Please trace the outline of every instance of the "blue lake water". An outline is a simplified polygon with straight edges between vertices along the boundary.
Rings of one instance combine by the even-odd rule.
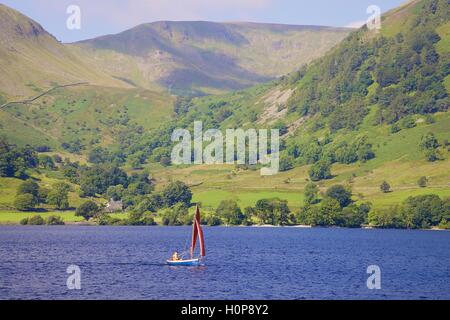
[[[183,250],[190,236],[191,227],[82,227],[76,226],[34,227],[0,226],[0,299],[450,299],[450,232],[395,230],[330,229],[320,228],[307,229],[297,228],[208,227],[204,228],[207,258],[205,267],[168,267],[164,263],[174,249]],[[81,290],[68,290],[66,284],[67,276],[66,269],[71,263],[81,268]],[[378,265],[381,270],[381,290],[368,290],[366,283],[368,276],[366,270],[369,265]]]

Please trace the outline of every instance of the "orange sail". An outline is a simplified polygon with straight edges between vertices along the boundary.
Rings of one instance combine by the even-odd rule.
[[[196,244],[197,240],[198,237],[199,239],[200,251],[200,254],[203,258],[205,255],[205,250],[203,232],[201,227],[201,223],[200,212],[198,205],[196,208],[196,213],[195,213],[193,222],[192,241],[190,251],[191,257],[193,257]]]

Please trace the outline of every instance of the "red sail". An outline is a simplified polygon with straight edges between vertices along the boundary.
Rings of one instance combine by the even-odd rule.
[[[205,256],[205,252],[204,241],[203,232],[201,226],[200,211],[198,207],[198,205],[196,208],[196,212],[194,218],[193,224],[192,239],[191,250],[190,248],[191,257],[193,257],[197,239],[198,236],[199,238],[200,250],[200,254],[201,256]]]
[[[197,225],[196,227],[197,222],[194,216],[193,227],[192,234],[192,238],[190,252],[191,258],[193,258],[194,252],[194,251],[196,244],[198,234],[198,230]]]
[[[203,233],[201,226],[200,219],[200,215],[198,211],[198,219],[197,226],[199,238],[200,249],[200,253],[203,258],[205,255],[205,249]]]

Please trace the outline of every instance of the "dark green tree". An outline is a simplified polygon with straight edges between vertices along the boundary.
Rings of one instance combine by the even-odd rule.
[[[63,225],[65,224],[63,220],[60,216],[59,216],[52,215],[47,217],[46,222],[47,225]]]
[[[14,206],[17,210],[22,211],[30,211],[34,209],[37,204],[36,200],[35,199],[32,194],[26,193],[24,194],[20,194],[16,195],[14,202]]]
[[[328,161],[322,160],[320,160],[312,166],[309,170],[309,175],[312,181],[319,181],[325,179],[330,179],[331,177],[331,165]]]
[[[33,200],[35,204],[39,203],[40,197],[40,188],[38,184],[32,180],[29,180],[22,182],[19,186],[16,193],[18,195],[29,194],[33,196]]]
[[[41,168],[48,169],[53,169],[55,168],[55,164],[53,159],[51,156],[47,155],[39,155],[38,158],[39,165]]]
[[[428,180],[425,176],[421,176],[423,177],[420,177],[417,183],[419,187],[424,188],[427,186]]]
[[[304,195],[304,201],[305,205],[309,205],[314,204],[318,201],[318,195],[319,189],[316,184],[315,184],[311,182],[305,186]]]
[[[47,203],[51,205],[54,205],[56,209],[61,210],[65,210],[69,208],[69,201],[68,194],[70,190],[70,186],[67,184],[63,182],[59,182],[55,184],[54,184],[47,197]]]
[[[236,201],[232,200],[222,200],[216,210],[216,215],[224,220],[226,224],[231,225],[239,225],[243,223],[245,218],[245,217]]]
[[[279,169],[282,172],[291,170],[294,166],[294,158],[290,156],[282,156],[280,160]]]
[[[192,223],[192,221],[191,217],[188,213],[188,209],[185,203],[179,202],[170,208],[166,209],[162,216],[162,221],[164,225],[187,225]]]
[[[31,225],[43,225],[45,224],[45,220],[39,215],[35,215],[35,216],[29,218],[28,220],[28,224]]]
[[[423,135],[421,139],[420,146],[422,149],[423,150],[428,150],[437,149],[440,145],[437,139],[433,133],[429,132],[424,135]]]
[[[261,223],[265,224],[278,225],[287,225],[291,223],[293,218],[290,214],[290,210],[287,204],[287,201],[276,198],[271,199],[264,199],[258,200],[255,207],[254,212],[259,219]]]
[[[391,188],[390,184],[386,181],[383,181],[380,186],[380,190],[384,193],[386,193],[391,192]]]
[[[192,198],[192,193],[189,187],[184,183],[179,181],[175,181],[166,186],[162,192],[162,198],[166,206],[170,207],[180,202],[184,204],[188,207],[190,206]]]
[[[86,221],[96,216],[100,211],[100,209],[98,205],[93,201],[87,201],[79,206],[76,210],[75,215],[83,217]]]
[[[326,192],[326,196],[337,200],[341,207],[343,208],[349,205],[352,201],[351,196],[352,196],[352,192],[343,186],[341,185],[333,185],[333,186],[329,188]]]

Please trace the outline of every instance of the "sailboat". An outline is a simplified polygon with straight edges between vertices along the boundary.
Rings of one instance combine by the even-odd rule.
[[[205,254],[205,249],[203,233],[201,226],[200,211],[198,206],[196,206],[196,211],[194,216],[192,232],[192,237],[190,251],[190,259],[185,259],[179,258],[176,252],[173,257],[166,261],[168,265],[173,266],[197,266],[201,265],[201,261]],[[200,253],[200,257],[194,259],[194,251],[197,243],[197,239],[199,239]]]

